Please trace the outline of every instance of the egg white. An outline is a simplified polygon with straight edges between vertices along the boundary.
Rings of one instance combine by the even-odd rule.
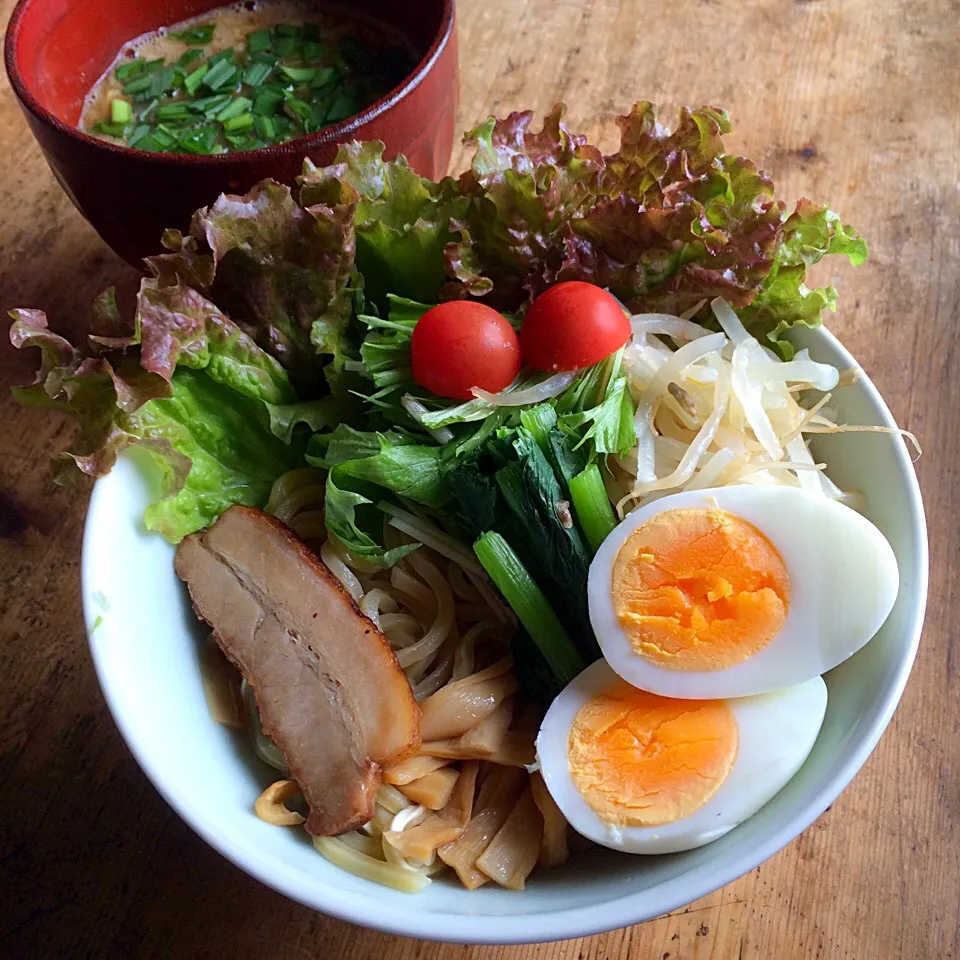
[[[659,854],[689,850],[717,839],[757,812],[791,780],[810,753],[822,725],[827,703],[827,688],[820,676],[795,686],[753,697],[727,700],[738,728],[739,741],[736,759],[726,779],[714,795],[698,810],[672,823],[650,827],[618,827],[600,818],[580,793],[571,777],[568,759],[568,739],[571,726],[579,708],[615,683],[616,676],[605,661],[599,660],[579,675],[554,701],[543,720],[537,740],[537,755],[544,782],[570,825],[581,835],[603,846],[630,853]]]
[[[740,485],[679,493],[653,502],[631,513],[604,541],[591,564],[588,580],[590,620],[604,657],[618,674],[634,686],[668,697],[710,699],[750,696],[800,683],[829,671],[856,652],[876,634],[893,607],[899,587],[899,573],[894,552],[880,531],[866,518],[837,501],[793,487]],[[617,555],[630,534],[659,513],[684,508],[717,508],[750,522],[764,534],[780,554],[790,579],[790,596],[785,623],[767,646],[747,660],[729,667],[705,671],[675,670],[653,663],[635,652],[615,613],[612,595],[612,574]]]

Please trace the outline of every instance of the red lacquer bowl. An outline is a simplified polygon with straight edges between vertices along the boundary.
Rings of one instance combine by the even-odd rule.
[[[85,96],[124,43],[141,34],[224,5],[223,0],[20,0],[11,17],[5,40],[5,67],[29,124],[53,172],[77,208],[118,255],[139,267],[142,256],[157,252],[161,234],[166,227],[187,228],[192,211],[213,201],[221,192],[242,193],[267,176],[292,185],[306,155],[319,165],[331,162],[340,141],[380,139],[386,144],[388,157],[402,152],[421,175],[436,179],[445,174],[452,150],[458,93],[458,67],[453,0],[352,0],[351,9],[368,13],[401,30],[422,56],[414,71],[394,90],[358,115],[309,136],[261,150],[208,157],[151,153],[107,143],[76,129]]]

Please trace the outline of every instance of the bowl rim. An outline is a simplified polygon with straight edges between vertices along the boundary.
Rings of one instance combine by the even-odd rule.
[[[925,615],[929,572],[927,528],[919,483],[905,444],[897,437],[894,452],[907,483],[907,510],[914,539],[915,587],[910,595],[907,647],[868,733],[843,760],[827,787],[782,824],[763,842],[735,849],[719,868],[691,876],[681,874],[659,883],[657,909],[651,913],[646,889],[573,909],[545,911],[534,914],[464,915],[393,907],[381,901],[373,911],[369,899],[331,885],[320,890],[303,890],[294,879],[264,867],[253,852],[238,847],[209,820],[198,818],[168,786],[111,693],[111,681],[104,659],[99,658],[92,634],[87,634],[96,674],[112,717],[135,759],[161,795],[192,830],[233,864],[274,890],[307,907],[348,922],[385,933],[444,942],[499,945],[545,942],[600,934],[665,915],[715,891],[753,870],[799,836],[838,798],[872,753],[899,704],[916,656]],[[99,481],[95,484],[84,528],[81,563],[82,596],[86,624],[91,622],[94,574],[91,524],[94,502],[108,491]],[[892,414],[871,379],[864,374],[858,381],[885,426],[897,427]],[[852,369],[860,366],[830,331],[821,326],[816,332]]]
[[[4,40],[4,62],[11,86],[22,106],[41,122],[79,144],[119,156],[171,166],[185,165],[199,168],[241,162],[260,162],[285,155],[292,149],[306,153],[314,147],[335,143],[392,108],[409,95],[429,74],[449,42],[455,23],[455,0],[441,0],[441,22],[433,41],[414,69],[395,87],[359,113],[314,133],[305,135],[286,142],[252,150],[209,155],[159,153],[141,150],[101,139],[63,121],[41,103],[27,84],[17,63],[16,52],[23,18],[31,4],[40,0],[18,0],[8,23]],[[330,6],[343,6],[335,0],[330,0]]]

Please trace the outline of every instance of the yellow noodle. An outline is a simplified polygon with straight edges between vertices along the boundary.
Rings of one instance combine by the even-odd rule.
[[[325,858],[339,867],[361,877],[401,891],[413,893],[421,891],[432,881],[423,871],[397,867],[380,860],[364,855],[336,837],[313,837],[314,846]]]
[[[303,824],[306,819],[298,812],[290,809],[285,805],[285,801],[300,794],[300,788],[295,780],[286,779],[277,781],[269,785],[261,794],[255,803],[255,813],[262,820],[271,824],[281,826],[291,826]]]
[[[355,829],[339,835],[339,839],[364,855],[378,859],[383,859],[383,846],[382,839],[378,837],[372,837]]]
[[[429,586],[436,598],[437,612],[434,620],[429,629],[417,643],[398,652],[398,659],[402,667],[427,666],[447,638],[454,622],[454,603],[452,594],[446,580],[432,562],[418,553],[410,555],[406,558],[416,572]]]
[[[364,593],[360,581],[338,553],[332,541],[328,540],[322,546],[320,552],[321,559],[339,581],[354,600],[359,601]]]
[[[277,508],[302,485],[314,485],[324,476],[323,471],[313,468],[302,468],[285,472],[279,476],[273,485],[265,508],[266,512],[276,514]],[[321,492],[317,502],[323,504],[323,496]]]
[[[289,491],[283,499],[277,503],[273,514],[284,523],[290,524],[302,509],[323,502],[325,491],[324,485],[310,483]]]

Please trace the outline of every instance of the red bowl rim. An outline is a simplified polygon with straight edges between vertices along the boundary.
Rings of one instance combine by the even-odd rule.
[[[106,152],[169,165],[203,166],[251,161],[258,162],[285,155],[292,149],[307,151],[312,147],[333,143],[393,107],[417,87],[430,72],[450,38],[455,20],[455,0],[442,0],[442,18],[439,29],[430,47],[412,72],[397,86],[358,114],[318,131],[284,143],[247,151],[235,151],[211,155],[174,154],[145,151],[112,143],[84,132],[78,128],[65,123],[40,103],[27,86],[15,60],[15,53],[22,19],[33,0],[19,0],[8,23],[4,44],[5,67],[13,89],[21,104],[40,120],[71,139]]]

